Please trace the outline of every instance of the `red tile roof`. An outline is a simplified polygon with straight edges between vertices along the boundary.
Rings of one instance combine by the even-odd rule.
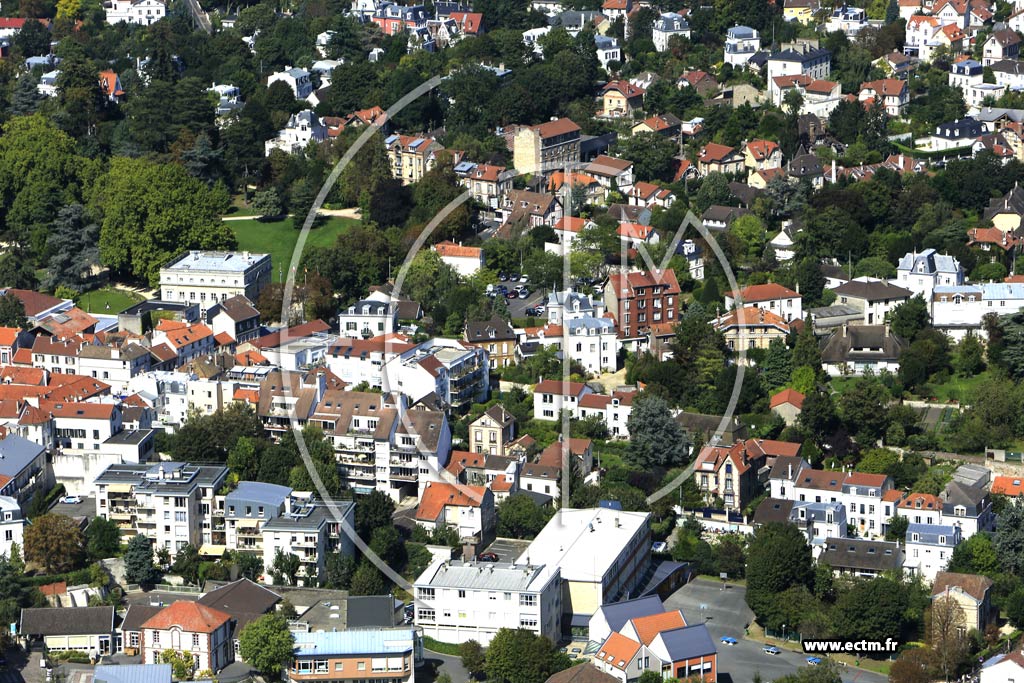
[[[734,148],[728,146],[715,143],[707,143],[702,148],[700,152],[699,159],[702,163],[720,162],[735,152]]]
[[[566,118],[560,118],[556,120],[533,126],[533,130],[539,133],[542,138],[554,137],[574,132],[578,132],[582,129],[570,119]]]
[[[188,601],[177,601],[159,612],[142,624],[142,629],[167,630],[175,626],[188,633],[211,633],[228,621],[232,618],[227,614],[211,607]]]
[[[1001,475],[995,477],[991,486],[991,493],[1011,496],[1015,497],[1024,494],[1024,479],[1017,477]]]
[[[664,631],[685,627],[686,623],[681,612],[677,609],[660,613],[632,619],[631,622],[640,641],[646,645],[650,645],[657,636]]]
[[[561,380],[555,380],[547,379],[537,383],[534,387],[534,394],[545,393],[550,394],[578,396],[583,392],[586,387],[585,383],[575,382],[564,382]]]
[[[800,294],[788,288],[776,283],[766,283],[768,284],[753,285],[740,289],[739,294],[745,303],[752,303],[782,299],[795,298],[802,298]],[[734,291],[730,291],[728,295],[731,298],[736,299],[738,294]]]
[[[601,646],[595,658],[618,669],[625,669],[642,646],[638,642],[616,632],[611,634]]]
[[[798,409],[802,409],[802,404],[805,398],[803,394],[790,388],[787,388],[773,395],[770,400],[770,408],[773,409],[784,404],[790,404]]]
[[[747,149],[756,161],[762,161],[768,158],[779,149],[778,144],[771,141],[758,139],[751,141],[747,144]]]
[[[416,513],[416,520],[433,521],[438,519],[446,506],[469,507],[480,507],[487,488],[480,486],[455,485],[443,482],[429,482],[421,497]]]
[[[482,254],[482,248],[466,246],[449,241],[445,241],[434,245],[432,248],[440,257],[474,258],[479,259]]]
[[[630,99],[643,96],[645,90],[624,80],[614,80],[605,84],[602,90],[603,92],[616,91],[620,93],[627,98]]]

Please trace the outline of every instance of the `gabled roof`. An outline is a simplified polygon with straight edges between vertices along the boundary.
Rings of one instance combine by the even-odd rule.
[[[798,298],[802,298],[800,294],[782,285],[775,283],[767,283],[758,285],[751,285],[741,289],[738,293],[742,298],[745,303],[754,303],[781,299]],[[736,300],[737,294],[735,291],[731,291],[727,296]]]
[[[604,618],[612,632],[618,632],[629,621],[638,618],[661,613],[665,610],[661,599],[656,594],[643,597],[604,605],[598,608],[598,612],[602,613]]]
[[[994,478],[991,487],[991,493],[1006,495],[1013,497],[1024,495],[1024,478],[1011,476],[999,475]]]
[[[115,613],[113,606],[101,606],[97,607],[33,608],[21,609],[20,633],[27,636],[50,636],[94,635],[113,634]]]
[[[546,138],[569,134],[574,132],[579,133],[581,128],[570,119],[564,117],[531,127],[533,130],[540,134],[540,138]]]
[[[645,90],[624,80],[613,80],[604,85],[601,92],[617,91],[625,97],[629,99],[644,96]]]
[[[641,644],[619,633],[615,632],[611,634],[601,646],[595,658],[617,669],[624,670],[632,660],[641,647]]]
[[[699,156],[699,161],[703,163],[708,163],[721,162],[731,155],[735,154],[736,150],[728,146],[715,143],[707,143],[701,148]]]
[[[586,388],[585,383],[575,382],[563,382],[560,380],[554,380],[549,379],[538,382],[533,389],[534,394],[542,394],[542,393],[573,396],[579,396]]]
[[[416,513],[416,519],[426,521],[437,521],[445,507],[450,506],[479,508],[483,501],[487,490],[486,487],[478,486],[455,485],[444,482],[429,482],[423,492]]]
[[[632,619],[631,623],[638,638],[643,644],[648,645],[662,632],[684,627],[687,625],[680,610],[671,610]]]
[[[980,602],[984,600],[989,590],[994,584],[990,578],[981,575],[947,572],[939,572],[936,576],[932,586],[932,595],[933,599],[946,592],[958,589]]]
[[[787,403],[801,410],[805,395],[790,388],[786,388],[771,396],[770,401],[770,408],[773,409]]]
[[[758,139],[747,143],[746,148],[756,161],[762,161],[768,158],[779,149],[778,143],[766,140]]]
[[[907,93],[908,89],[907,81],[898,79],[887,78],[862,83],[860,88],[862,95],[865,90],[871,91],[882,96],[901,96]]]

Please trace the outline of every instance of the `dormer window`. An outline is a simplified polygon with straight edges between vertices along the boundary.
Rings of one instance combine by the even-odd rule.
[[[962,517],[966,516],[966,510],[965,506],[957,505],[954,509],[954,515],[958,517]]]
[[[939,544],[945,545],[946,543],[946,536],[940,535],[938,540]]]
[[[917,542],[921,539],[918,533],[912,533],[912,534],[911,538],[912,542]]]

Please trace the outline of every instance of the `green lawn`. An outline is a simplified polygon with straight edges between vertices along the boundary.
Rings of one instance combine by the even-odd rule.
[[[136,294],[115,289],[111,287],[103,288],[84,293],[78,297],[77,305],[88,313],[116,314],[143,300],[143,297]]]
[[[239,250],[271,254],[274,282],[281,281],[280,275],[286,271],[290,263],[300,231],[294,229],[290,219],[273,222],[263,222],[253,219],[233,221],[227,223],[236,235]],[[341,217],[329,217],[323,219],[310,231],[306,243],[306,248],[328,246],[332,245],[340,234],[358,221]]]

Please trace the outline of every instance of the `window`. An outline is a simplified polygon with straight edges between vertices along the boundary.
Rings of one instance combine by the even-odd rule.
[[[337,672],[342,672],[344,669],[344,663],[340,661],[334,663],[334,671]]]
[[[153,631],[152,634],[152,642],[155,646],[160,644],[160,632],[158,631]]]
[[[462,589],[458,589],[458,598],[465,598],[466,596],[466,591]]]
[[[366,665],[365,661],[361,661],[357,663],[357,670],[360,671],[365,671],[366,669]]]
[[[199,633],[192,633],[192,646],[193,650],[199,649],[201,645],[200,641],[201,637]]]
[[[532,594],[520,594],[520,605],[532,607],[537,605],[537,596]]]
[[[420,588],[418,592],[421,600],[435,600],[435,591],[432,587],[430,588]]]
[[[420,621],[431,622],[435,621],[436,616],[435,609],[430,609],[422,608],[418,610],[418,618]]]

